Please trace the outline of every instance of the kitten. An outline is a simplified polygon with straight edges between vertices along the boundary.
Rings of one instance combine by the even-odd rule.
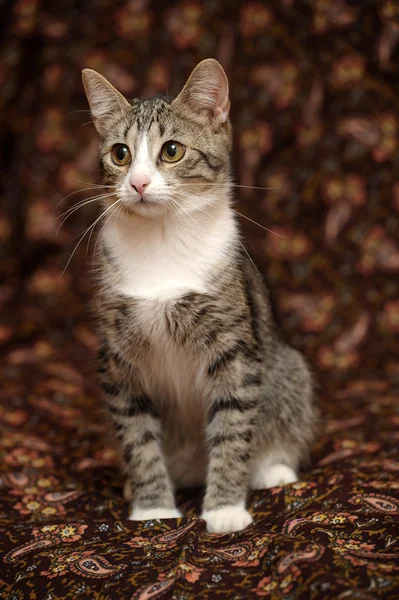
[[[297,470],[314,436],[315,414],[311,376],[302,356],[282,341],[273,319],[266,285],[238,243],[238,228],[231,206],[232,184],[230,158],[232,144],[227,77],[219,63],[210,58],[197,65],[177,99],[126,100],[107,80],[93,70],[83,70],[83,82],[98,133],[105,184],[112,186],[114,196],[104,200],[106,222],[100,236],[100,269],[95,299],[101,345],[99,372],[110,419],[122,447],[127,480],[126,495],[132,499],[131,520],[180,517],[173,494],[176,488],[206,484],[202,516],[209,532],[228,532],[243,529],[253,521],[245,506],[248,491],[297,482]]]

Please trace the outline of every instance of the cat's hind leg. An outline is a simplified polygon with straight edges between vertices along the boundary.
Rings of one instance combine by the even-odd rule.
[[[253,460],[250,483],[251,489],[264,489],[293,483],[298,480],[298,467],[307,457],[314,436],[317,419],[314,403],[312,378],[306,363],[302,356],[295,350],[282,344],[275,355],[273,363],[268,367],[265,400],[262,406],[262,424],[260,430],[259,448]]]
[[[250,482],[250,489],[255,490],[265,489],[295,483],[298,479],[296,469],[289,465],[290,461],[285,461],[286,457],[285,453],[263,451],[255,459],[253,463]]]

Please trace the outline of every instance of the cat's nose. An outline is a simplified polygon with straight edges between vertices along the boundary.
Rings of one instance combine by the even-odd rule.
[[[147,175],[133,175],[130,180],[130,183],[131,187],[135,189],[138,194],[143,195],[145,187],[148,186],[151,180],[149,176]]]

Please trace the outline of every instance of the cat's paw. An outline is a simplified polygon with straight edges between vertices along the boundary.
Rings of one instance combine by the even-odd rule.
[[[146,520],[169,519],[173,518],[173,519],[182,517],[182,514],[177,509],[167,508],[149,508],[151,509],[137,507],[133,509],[128,518],[131,520],[139,521]]]
[[[294,483],[299,480],[294,470],[286,465],[282,464],[276,464],[271,466],[258,470],[253,474],[250,488],[254,490],[265,489]]]
[[[129,502],[133,499],[133,495],[130,483],[128,482],[130,481],[126,481],[124,485],[123,494],[124,499],[128,502]]]
[[[202,517],[207,522],[207,531],[210,533],[227,533],[243,529],[253,522],[250,514],[243,505],[228,505],[219,508],[203,512]]]

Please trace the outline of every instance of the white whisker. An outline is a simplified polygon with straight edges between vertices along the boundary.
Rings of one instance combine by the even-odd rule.
[[[287,239],[285,237],[278,233],[264,226],[250,218],[234,209],[232,209],[235,213],[251,222],[270,233],[271,233],[283,239]]]
[[[110,210],[116,205],[114,204],[113,204],[109,207],[96,219],[92,225],[91,225],[84,231],[70,256],[68,261],[62,273],[63,274],[64,274],[70,263],[79,245],[86,235],[108,212]],[[121,201],[119,200],[116,202],[118,203]]]
[[[104,195],[100,194],[102,195],[97,195],[87,198],[84,199],[78,202],[72,206],[63,213],[62,214],[57,216],[56,220],[60,219],[65,215],[89,201],[93,199],[95,200],[102,197]],[[112,193],[110,194],[106,193],[108,194],[104,194],[105,196],[112,195]]]
[[[74,129],[76,130],[80,128],[89,124],[94,124],[94,120],[90,120],[92,121],[89,121],[80,125]]]
[[[61,218],[66,215],[61,222],[57,230],[56,235],[58,234],[61,228],[66,221],[73,213],[87,205],[97,201],[103,200],[110,197],[114,196],[114,193],[93,197],[81,202],[76,206],[72,207],[67,211],[58,217],[57,219]]]
[[[90,233],[87,244],[86,251],[86,256],[87,258],[89,246],[93,231],[94,231],[94,228],[93,228]],[[118,199],[117,202],[112,205],[113,206],[118,206],[118,205],[120,201]],[[112,210],[110,215],[111,217],[112,215]]]
[[[248,252],[243,244],[240,239],[238,235],[234,234],[234,236],[236,240],[240,245],[249,259],[256,271],[259,273],[259,272],[256,266]],[[198,209],[200,210],[212,218],[216,221],[221,225],[220,221],[217,219],[212,215],[203,209]]]
[[[110,214],[101,228],[97,236],[97,237],[94,248],[93,255],[92,263],[92,267],[94,267],[94,263],[96,252],[97,246],[100,239],[102,233],[105,227],[109,222],[111,218],[115,216],[117,219],[117,216],[122,209],[122,205],[121,207],[118,202],[113,205],[116,209],[113,213],[112,210]],[[87,249],[90,241],[90,237],[88,242]]]
[[[72,180],[77,182],[79,183],[86,184],[90,186],[105,188],[114,188],[115,190],[115,186],[111,185],[95,184],[97,183],[90,182],[86,182],[82,180],[79,180],[75,178],[71,178]]]
[[[71,114],[81,113],[85,112],[84,113],[88,112],[89,113],[91,112],[90,109],[83,109],[85,110],[81,110],[71,111],[66,114],[70,115]]]
[[[242,243],[238,236],[235,233],[234,236],[236,240],[240,245],[241,246],[251,262],[257,272],[259,272],[256,266],[245,247]],[[213,219],[222,226],[222,223],[207,211],[203,208],[201,208],[197,207],[196,210],[202,212],[206,214]],[[179,194],[182,199],[187,198],[185,199],[190,198],[190,195],[182,193],[183,192],[177,192],[177,194]],[[219,203],[215,204],[214,202],[207,206],[223,206]],[[183,214],[182,211],[181,214]],[[193,215],[193,213],[190,214]]]
[[[247,189],[262,190],[277,190],[282,188],[280,187],[272,187],[250,186],[238,184],[222,183],[210,183],[212,182],[207,183],[203,183],[180,183],[179,186],[192,186],[190,187],[206,186],[211,189],[218,188],[231,188],[231,187]]]
[[[58,204],[54,207],[53,212],[55,212],[59,205],[73,195],[84,191],[92,191],[101,188],[110,188],[114,189],[114,186],[102,186],[98,185],[98,186],[93,184],[93,186],[91,187],[82,188],[78,190],[72,192],[65,197],[57,203]]]
[[[241,217],[253,223],[266,231],[279,237],[283,239],[287,239],[286,238],[277,232],[274,231],[261,224],[247,216],[241,213],[235,209],[231,207],[230,207],[233,212],[234,212]],[[192,196],[183,192],[176,192],[176,194],[180,194],[181,199],[188,199],[192,198]],[[215,201],[211,203],[216,206]],[[220,206],[222,206],[222,204],[218,203]]]
[[[181,222],[185,223],[189,228],[193,235],[194,237],[195,233],[195,232],[186,218],[186,216],[190,214],[188,213],[184,213],[182,210],[181,212],[181,208],[178,204],[175,199],[171,198],[169,198],[169,203],[176,208],[175,213],[179,218]],[[204,230],[200,227],[202,232]]]

